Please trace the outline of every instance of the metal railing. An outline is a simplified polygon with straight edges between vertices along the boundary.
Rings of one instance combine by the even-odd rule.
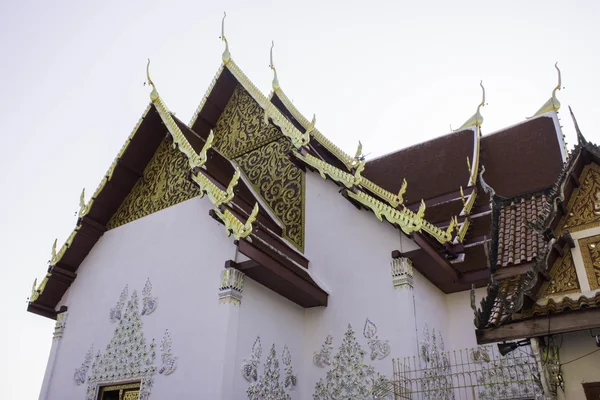
[[[431,347],[421,346],[419,357],[409,357],[393,360],[393,379],[384,387],[379,388],[379,398],[393,394],[395,399],[428,400],[432,399],[441,400],[529,400],[544,399],[539,370],[532,349],[528,346],[519,348],[504,356],[499,355],[496,346],[480,346],[475,348],[450,351],[438,351],[435,346]]]

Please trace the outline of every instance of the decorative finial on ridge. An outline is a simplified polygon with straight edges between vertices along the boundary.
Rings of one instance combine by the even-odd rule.
[[[56,251],[57,243],[57,239],[54,240],[51,251],[51,263],[56,259],[57,255]]]
[[[276,69],[273,62],[273,53],[274,41],[272,41],[272,45],[270,51],[270,63],[269,67],[272,69],[274,74],[272,84],[272,88],[275,92],[276,91],[281,88],[280,87],[279,83]]]
[[[480,108],[486,105],[485,98],[485,89],[481,79],[480,86],[482,90],[482,101],[478,106],[475,114],[466,121],[461,127],[456,130],[454,130],[455,132],[472,126],[481,126],[483,122],[483,118],[480,112]]]
[[[153,90],[152,91],[150,95],[150,97],[152,102],[156,101],[159,97],[158,93],[154,84],[150,77],[149,70],[150,63],[150,59],[148,57],[147,68],[147,81],[149,85],[151,85]]]
[[[558,74],[558,81],[557,86],[553,89],[551,98],[533,115],[536,116],[546,113],[553,110],[558,111],[561,105],[559,101],[556,96],[556,91],[561,89],[561,72],[558,66],[558,61],[554,64]]]
[[[222,26],[220,39],[225,42],[225,49],[222,55],[222,60],[224,64],[226,64],[230,61],[231,57],[229,50],[228,43],[228,42],[225,36],[224,29],[225,24],[226,12],[224,12],[224,15],[222,19]]]
[[[87,206],[85,202],[85,188],[83,188],[80,197],[79,206],[80,206],[78,214],[79,219],[80,218],[84,216],[87,210],[86,211]]]
[[[580,130],[578,123],[570,106],[569,105],[569,110],[571,115],[572,121],[573,121],[577,136],[578,144],[582,146],[588,143],[587,142],[587,141]]]

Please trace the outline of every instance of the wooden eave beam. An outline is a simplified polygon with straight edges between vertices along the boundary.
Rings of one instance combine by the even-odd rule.
[[[444,275],[444,279],[450,281],[448,282],[452,284],[457,283],[459,279],[457,273],[448,262],[445,257],[440,254],[426,237],[422,233],[418,232],[413,232],[410,236],[417,245],[426,252],[429,256],[436,264]]]
[[[32,303],[30,302],[27,307],[27,311],[41,316],[55,320],[56,320],[57,316],[57,312],[53,308],[49,307],[36,303]]]
[[[482,330],[476,330],[477,343],[480,345],[504,341],[536,337],[600,328],[600,308],[589,308],[565,312],[552,313],[524,320],[512,322],[498,327]]]
[[[244,239],[237,242],[238,250],[243,254],[260,265],[263,270],[263,274],[260,274],[256,267],[252,269],[253,275],[248,274],[251,278],[262,284],[266,282],[266,287],[287,298],[297,304],[305,308],[327,305],[328,294],[319,287],[313,282],[309,282],[295,273],[292,269],[288,268],[248,241]],[[291,292],[277,286],[271,287],[267,284],[274,280],[266,278],[262,279],[264,273],[268,274],[288,283],[288,287],[294,288]]]
[[[530,262],[521,265],[506,267],[497,267],[497,268],[493,275],[494,275],[495,280],[499,281],[502,280],[527,273],[529,271],[534,267],[534,262]]]
[[[460,201],[461,199],[461,195],[460,190],[459,190],[448,193],[428,199],[424,199],[427,208],[432,207],[440,204],[444,204],[449,202]],[[421,204],[421,201],[413,203],[407,206],[410,210],[416,212],[419,208]],[[465,197],[472,193],[476,186],[472,186],[462,189]]]
[[[489,280],[491,273],[489,269],[485,268],[479,270],[471,271],[460,274],[459,281],[460,284],[470,284],[480,282],[484,280]]]

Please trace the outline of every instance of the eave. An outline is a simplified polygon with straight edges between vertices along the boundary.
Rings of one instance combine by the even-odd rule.
[[[600,308],[590,308],[544,315],[508,323],[499,326],[499,327],[481,330],[476,330],[476,338],[479,345],[518,339],[553,335],[592,329],[600,328]]]

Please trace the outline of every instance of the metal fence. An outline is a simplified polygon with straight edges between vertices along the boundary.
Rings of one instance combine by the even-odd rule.
[[[393,378],[388,387],[394,394],[394,399],[429,400],[456,400],[460,399],[475,400],[533,400],[544,399],[544,395],[537,363],[530,346],[521,347],[502,357],[498,352],[496,346],[480,346],[475,348],[444,352],[433,346],[422,346],[419,356],[393,360]]]

